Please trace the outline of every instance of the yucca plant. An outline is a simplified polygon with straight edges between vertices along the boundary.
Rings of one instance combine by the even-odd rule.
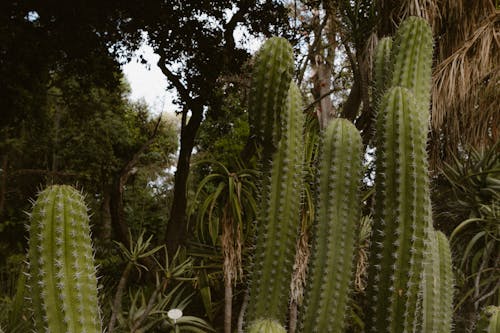
[[[457,260],[457,284],[459,288],[455,308],[457,324],[464,330],[472,325],[475,315],[483,306],[499,304],[500,258],[500,160],[500,142],[484,150],[471,149],[454,158],[454,163],[444,165],[440,175],[436,180],[435,200],[437,213],[438,225],[449,233],[452,250]]]
[[[233,295],[233,285],[243,277],[243,251],[245,240],[249,230],[249,223],[253,220],[256,210],[256,203],[254,197],[257,190],[255,184],[255,171],[250,169],[242,169],[232,172],[224,165],[216,161],[208,161],[213,171],[201,180],[193,200],[197,209],[196,214],[197,230],[202,241],[207,242],[206,232],[207,228],[212,246],[220,246],[223,258],[224,294],[224,332],[231,333]],[[212,187],[209,193],[205,190]]]

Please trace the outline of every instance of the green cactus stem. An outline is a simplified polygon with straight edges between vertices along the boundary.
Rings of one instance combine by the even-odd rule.
[[[89,332],[101,332],[101,325],[97,294],[97,284],[90,233],[89,219],[83,197],[79,192],[70,186],[62,185],[55,185],[49,187],[40,193],[34,204],[30,218],[29,257],[29,279],[35,323],[35,331],[40,332],[70,332],[74,333]]]
[[[301,332],[343,332],[344,322],[348,297],[353,276],[353,261],[355,249],[355,241],[360,212],[359,188],[360,184],[362,163],[362,140],[359,132],[353,124],[345,119],[333,119],[325,130],[320,158],[319,173],[318,205],[313,238],[312,258],[309,265],[308,282],[306,289],[305,304],[300,327]]]
[[[431,85],[432,59],[433,45],[432,32],[431,28],[425,19],[418,17],[409,17],[403,21],[397,31],[393,45],[391,58],[392,68],[390,87],[400,86],[410,89],[414,95],[416,100],[417,106],[428,118],[429,114]]]
[[[373,94],[375,103],[373,104],[378,105],[390,82],[390,77],[392,65],[391,56],[392,47],[393,41],[391,37],[383,37],[376,46],[373,68],[374,85],[373,86]]]
[[[500,306],[488,306],[483,310],[479,321],[477,324],[474,333],[496,333],[500,332]]]
[[[419,287],[423,274],[422,259],[423,261],[425,232],[431,218],[429,185],[426,148],[426,143],[428,128],[423,116],[419,113],[413,93],[404,88],[396,87],[390,89],[382,99],[376,122],[376,146],[377,150],[375,194],[375,212],[370,254],[369,282],[367,290],[368,302],[366,330],[373,332],[409,332],[415,325]]]
[[[264,159],[269,160],[281,135],[281,116],[284,112],[288,92],[293,73],[294,67],[293,51],[291,45],[286,39],[278,37],[272,37],[265,42],[256,55],[255,59],[250,92],[249,97],[249,112],[251,131],[259,145],[263,145],[265,154]]]
[[[438,231],[430,230],[428,237],[428,241],[424,263],[423,298],[423,305],[422,332],[449,333],[452,327],[453,299],[453,279],[451,255],[449,243],[445,235]]]
[[[285,329],[281,324],[274,320],[270,319],[259,319],[261,320],[257,320],[248,328],[248,333],[286,333]]]
[[[263,180],[264,187],[261,191],[260,205],[257,220],[255,253],[250,286],[250,298],[247,319],[249,323],[260,318],[268,318],[277,320],[282,324],[285,320],[290,290],[291,275],[293,267],[300,215],[301,180],[303,171],[303,142],[302,137],[304,118],[301,105],[301,94],[296,84],[291,84],[289,90],[285,111],[282,117],[282,135],[272,159],[270,172],[262,171],[263,176],[270,178]]]

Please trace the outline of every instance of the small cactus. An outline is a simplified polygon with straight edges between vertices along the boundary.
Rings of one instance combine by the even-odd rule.
[[[270,319],[261,319],[254,321],[250,326],[247,333],[286,333],[286,329],[278,322],[274,320]]]
[[[325,130],[321,154],[320,152],[318,203],[313,239],[312,258],[309,264],[308,282],[305,297],[305,305],[301,319],[301,332],[342,332],[351,282],[353,277],[353,264],[357,226],[360,213],[360,204],[359,189],[361,177],[362,157],[362,143],[360,133],[352,123],[345,119],[332,119]]]
[[[97,283],[90,234],[89,219],[83,197],[79,192],[70,186],[62,185],[55,185],[49,187],[40,193],[35,202],[30,217],[29,236],[29,280],[36,332],[70,332],[74,333],[87,332],[101,332],[101,325],[97,294]]]
[[[453,309],[453,278],[451,256],[449,243],[446,237],[442,232],[431,230],[428,236],[428,242],[424,264],[424,272],[422,306],[423,317],[422,320],[422,332],[426,332],[447,333],[451,332],[451,328]]]

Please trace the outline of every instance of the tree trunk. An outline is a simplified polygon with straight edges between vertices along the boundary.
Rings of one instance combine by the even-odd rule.
[[[3,213],[5,205],[6,192],[7,188],[6,189],[7,183],[7,174],[8,160],[8,156],[9,155],[5,154],[2,159],[1,173],[0,176],[0,221],[3,221]]]
[[[186,229],[187,219],[186,215],[187,199],[187,184],[190,168],[190,160],[193,148],[195,144],[195,139],[203,117],[203,105],[197,104],[190,107],[192,115],[188,122],[186,123],[188,108],[183,109],[183,114],[181,128],[180,149],[177,166],[175,174],[174,193],[165,239],[166,247],[168,252],[172,257],[179,247],[183,245],[186,237]]]
[[[101,206],[101,219],[100,234],[100,238],[106,243],[111,240],[112,226],[111,208],[110,204],[111,200],[111,191],[108,186],[104,186],[102,195],[103,195]]]

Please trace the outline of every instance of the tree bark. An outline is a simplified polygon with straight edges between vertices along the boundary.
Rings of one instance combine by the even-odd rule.
[[[3,213],[5,205],[5,201],[7,186],[7,174],[8,160],[8,156],[9,155],[5,154],[2,159],[1,173],[0,178],[0,221],[3,221]]]
[[[197,133],[203,118],[203,105],[196,103],[191,103],[190,110],[192,114],[188,122],[186,122],[188,108],[183,109],[183,118],[181,128],[180,149],[177,166],[175,174],[174,192],[169,221],[167,227],[165,238],[166,247],[169,255],[173,255],[182,244],[183,246],[186,236],[186,225],[187,219],[186,215],[187,199],[187,184],[190,168],[190,160]]]

